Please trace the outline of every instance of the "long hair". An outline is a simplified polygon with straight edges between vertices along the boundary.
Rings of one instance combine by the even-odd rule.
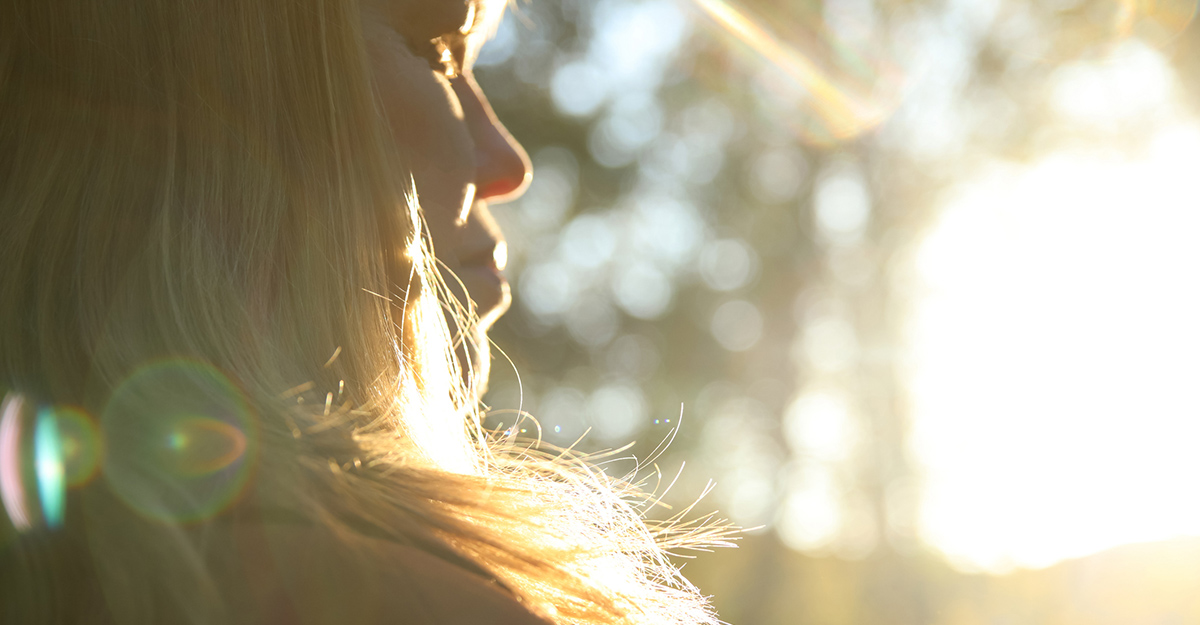
[[[665,548],[698,542],[706,531],[646,525],[633,488],[566,454],[544,454],[482,431],[473,390],[456,368],[455,343],[472,334],[469,316],[442,289],[422,235],[416,194],[403,175],[404,147],[392,145],[370,81],[356,0],[92,0],[8,0],[0,11],[0,387],[45,405],[67,406],[98,419],[108,440],[103,478],[73,491],[63,531],[7,544],[4,614],[24,622],[205,623],[239,622],[225,598],[235,593],[221,573],[219,518],[243,513],[297,519],[336,540],[357,532],[415,545],[488,572],[531,610],[561,623],[715,623],[707,603],[666,558]],[[175,483],[137,452],[139,436],[158,427],[164,406],[217,402],[240,414],[240,488],[213,499]],[[453,337],[442,314],[448,306],[459,319]]]

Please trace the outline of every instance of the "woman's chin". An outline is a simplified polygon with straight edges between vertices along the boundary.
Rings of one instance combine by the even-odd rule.
[[[507,311],[511,304],[511,288],[505,276],[493,265],[477,265],[453,269],[453,275],[443,275],[452,295],[461,302],[469,295],[476,317],[470,340],[462,341],[454,351],[458,366],[462,373],[462,381],[473,393],[476,399],[481,398],[487,389],[491,361],[489,340],[487,334],[496,321]],[[447,319],[453,334],[457,334],[460,320],[448,310]]]
[[[476,401],[482,398],[488,389],[491,361],[490,347],[485,328],[480,327],[477,331],[472,340],[462,342],[454,352],[462,375],[462,381],[465,386],[473,395],[471,399]]]
[[[501,271],[488,264],[460,269],[457,274],[474,304],[481,329],[486,330],[502,315],[507,311],[511,303],[511,289],[508,281]]]

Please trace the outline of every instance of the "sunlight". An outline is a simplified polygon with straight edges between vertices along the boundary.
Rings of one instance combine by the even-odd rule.
[[[808,143],[829,145],[859,136],[884,122],[898,104],[903,78],[900,68],[886,59],[876,57],[870,11],[863,15],[828,15],[822,23],[794,23],[787,30],[790,37],[785,40],[774,32],[780,25],[755,14],[736,0],[693,0],[694,4],[709,18],[719,31],[737,41],[743,57],[763,66],[764,90],[797,109],[782,117]]]
[[[920,247],[915,261],[921,287],[908,328],[913,422],[911,444],[924,476],[920,529],[922,537],[964,570],[1004,571],[1015,566],[1038,567],[1123,544],[1200,534],[1200,500],[1193,495],[1195,477],[1200,474],[1200,397],[1194,390],[1200,377],[1200,303],[1196,276],[1200,263],[1200,211],[1196,211],[1193,165],[1200,160],[1200,128],[1178,123],[1164,127],[1139,155],[1060,152],[1024,168],[1002,167],[962,188]]]

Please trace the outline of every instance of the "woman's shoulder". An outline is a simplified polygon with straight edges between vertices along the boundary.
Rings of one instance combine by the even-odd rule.
[[[359,534],[334,537],[328,532],[304,525],[268,524],[257,527],[250,538],[243,532],[238,548],[252,610],[263,625],[323,625],[327,623],[441,625],[488,623],[498,625],[548,625],[546,621],[530,612],[499,584],[419,548]]]

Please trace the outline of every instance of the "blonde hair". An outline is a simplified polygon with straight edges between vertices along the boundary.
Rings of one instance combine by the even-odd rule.
[[[707,603],[667,559],[664,548],[720,539],[720,530],[644,523],[634,489],[565,454],[547,455],[489,435],[480,426],[474,391],[456,369],[453,347],[471,333],[470,311],[458,310],[455,336],[446,327],[442,307],[456,305],[441,286],[424,245],[414,191],[402,183],[403,146],[390,145],[369,78],[356,0],[257,0],[241,2],[15,0],[0,8],[0,383],[43,402],[98,412],[119,385],[153,360],[185,358],[211,366],[235,382],[255,415],[255,504],[302,519],[335,538],[361,531],[463,559],[489,572],[530,609],[560,623],[715,623]],[[212,523],[165,523],[136,514],[98,482],[78,494],[76,539],[92,554],[60,561],[30,556],[24,623],[65,621],[104,612],[115,622],[234,622],[221,600],[227,590],[207,562]]]

